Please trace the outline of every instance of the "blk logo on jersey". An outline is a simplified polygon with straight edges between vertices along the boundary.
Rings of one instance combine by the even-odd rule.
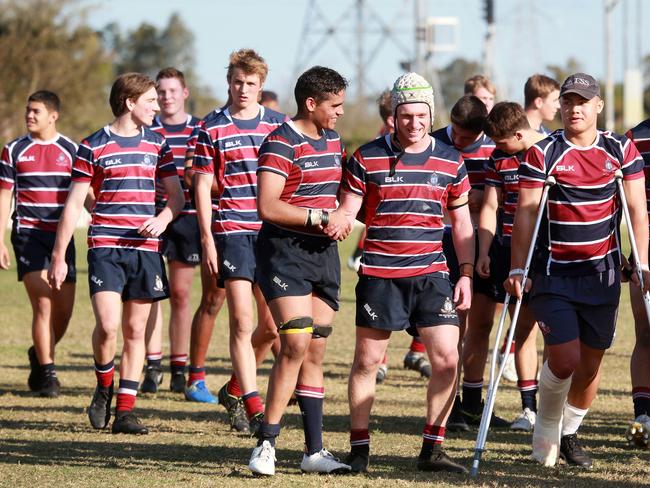
[[[121,164],[121,158],[116,158],[112,159],[109,159],[105,161],[105,166],[111,166],[119,164]]]
[[[35,157],[34,155],[30,155],[28,156],[21,156],[18,158],[18,162],[35,162]]]
[[[304,163],[304,167],[307,169],[318,167],[319,165],[318,161],[308,161]]]
[[[575,172],[575,165],[557,165],[555,169],[559,172]]]
[[[384,178],[385,183],[404,183],[403,177],[401,176],[388,176]]]
[[[234,141],[226,141],[224,145],[225,149],[241,146],[241,140],[238,139]]]

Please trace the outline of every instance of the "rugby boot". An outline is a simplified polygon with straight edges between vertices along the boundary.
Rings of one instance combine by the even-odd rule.
[[[102,387],[97,385],[90,405],[88,411],[89,420],[95,429],[104,429],[108,425],[110,418],[110,411],[113,394],[113,383],[108,387]]]
[[[267,439],[261,445],[253,449],[249,462],[248,467],[254,475],[271,476],[275,475],[275,464],[276,460],[275,455],[275,449]]]
[[[303,473],[339,474],[351,473],[351,466],[345,463],[341,463],[339,459],[334,457],[330,452],[323,448],[322,450],[311,455],[303,454],[303,458],[301,463],[300,468]]]
[[[467,409],[463,407],[462,412],[466,420],[468,425],[473,426],[479,426],[480,424],[484,407],[484,403],[482,400],[479,409],[473,410]],[[510,427],[510,422],[496,415],[494,411],[493,411],[490,423],[490,428],[502,429],[506,429]]]
[[[626,439],[630,444],[642,449],[648,448],[650,433],[650,416],[643,414],[636,417],[636,419],[631,423],[626,432]]]
[[[364,473],[368,472],[369,462],[369,454],[364,453],[352,450],[347,456],[344,461],[345,464],[350,466],[352,473]]]
[[[593,465],[593,462],[591,457],[582,447],[579,441],[576,433],[574,434],[562,436],[560,440],[560,458],[564,460],[567,464],[581,467],[587,469],[591,469]]]
[[[252,437],[257,437],[260,429],[264,421],[264,412],[259,412],[252,417],[249,421],[249,431]],[[243,409],[243,402],[242,407]]]
[[[460,397],[456,396],[449,416],[446,425],[446,430],[449,432],[468,432],[470,429],[468,424],[462,411],[462,407]]]
[[[33,345],[28,348],[28,355],[30,367],[30,373],[28,379],[28,385],[30,390],[35,392],[40,390],[43,379],[40,366],[34,346]]]
[[[388,368],[389,367],[385,364],[380,364],[376,376],[376,381],[378,384],[384,382],[387,376]]]
[[[231,428],[239,432],[249,432],[249,424],[243,404],[240,398],[229,394],[227,390],[228,384],[226,382],[218,392],[218,401],[227,411]]]
[[[142,393],[150,393],[154,394],[158,392],[158,388],[162,383],[163,379],[163,375],[162,368],[158,366],[153,366],[151,365],[146,367],[144,379],[141,385],[140,389]]]
[[[185,393],[186,380],[184,372],[176,372],[171,375],[170,384],[170,391],[174,393]]]
[[[116,416],[113,422],[112,429],[112,433],[116,434],[120,433],[142,435],[148,434],[148,430],[140,421],[132,411],[121,411],[116,413]]]
[[[42,382],[41,387],[38,393],[40,397],[55,398],[59,396],[60,392],[60,386],[55,375],[47,375]]]
[[[425,354],[417,352],[409,351],[404,358],[403,364],[405,369],[410,369],[420,373],[423,377],[430,378],[431,376],[431,366]]]
[[[436,472],[443,471],[464,474],[468,474],[468,469],[452,460],[444,451],[440,445],[435,445],[433,451],[430,455],[420,455],[418,458],[417,469],[421,471],[432,471]]]

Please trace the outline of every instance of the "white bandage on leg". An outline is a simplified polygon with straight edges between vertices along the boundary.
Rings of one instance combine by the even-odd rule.
[[[541,464],[548,466],[554,466],[558,458],[563,409],[571,383],[571,377],[564,379],[557,378],[551,371],[546,361],[542,368],[539,384],[539,402],[537,416],[533,434],[532,447],[532,457]]]
[[[563,436],[575,434],[578,430],[582,422],[588,411],[588,409],[582,409],[573,406],[566,402],[563,411],[563,418],[561,435]]]

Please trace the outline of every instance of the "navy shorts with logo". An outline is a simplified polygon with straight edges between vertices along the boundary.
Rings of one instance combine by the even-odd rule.
[[[443,235],[443,250],[449,271],[449,277],[452,287],[455,287],[460,275],[459,263],[454,246],[451,228],[446,226]],[[492,298],[494,295],[494,284],[491,278],[485,279],[481,277],[474,270],[473,283],[473,293],[479,293]],[[475,231],[475,249],[478,250],[478,236]]]
[[[223,288],[226,279],[244,279],[254,283],[256,280],[256,256],[257,234],[232,234],[228,235],[215,235],[218,257],[219,273],[218,286]]]
[[[88,270],[90,295],[104,291],[116,292],[120,294],[123,302],[136,299],[158,301],[169,297],[169,289],[163,260],[161,253],[125,248],[94,248],[88,250]]]
[[[257,241],[257,281],[267,302],[277,298],[288,296],[302,296],[314,294],[321,299],[336,312],[339,308],[340,280],[340,263],[337,243],[328,238],[314,237],[288,232],[263,223]]]
[[[162,236],[163,240],[163,255],[170,261],[177,261],[189,265],[195,266],[200,264],[201,260],[201,254],[200,231],[196,214],[182,214],[171,222]]]
[[[534,277],[529,305],[532,310],[544,337],[545,343],[549,345],[563,344],[578,339],[587,346],[602,350],[610,348],[614,338],[620,293],[620,274],[617,270],[612,269],[604,272],[582,276],[549,276],[542,274]]]
[[[382,278],[360,275],[356,290],[356,326],[393,331],[407,330],[411,335],[417,335],[416,328],[443,325],[459,325],[458,316],[454,307],[452,286],[448,278],[440,273],[401,278]]]
[[[24,276],[28,273],[36,271],[48,270],[51,260],[51,256],[54,246],[56,233],[30,229],[22,229],[19,231],[13,229],[11,235],[11,241],[16,258],[17,264],[18,281],[23,281]],[[64,282],[76,283],[76,254],[74,240],[72,238],[66,250],[65,260],[68,267],[68,272]]]

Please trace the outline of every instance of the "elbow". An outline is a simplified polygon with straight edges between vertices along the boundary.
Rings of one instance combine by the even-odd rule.
[[[272,221],[272,212],[269,212],[269,205],[262,202],[258,200],[257,205],[257,210],[259,218],[264,221]]]

